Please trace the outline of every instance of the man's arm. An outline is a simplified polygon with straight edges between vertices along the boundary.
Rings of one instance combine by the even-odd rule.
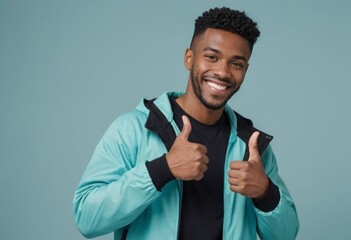
[[[230,165],[229,176],[230,189],[247,197],[252,199],[257,217],[258,223],[258,233],[262,239],[272,240],[277,239],[285,239],[283,240],[295,239],[299,226],[296,209],[291,197],[284,183],[278,174],[278,169],[275,157],[269,144],[261,158],[257,145],[258,132],[255,132],[250,138],[248,145],[249,151],[249,159],[246,161],[232,161]]]
[[[150,177],[146,167],[145,162],[136,163],[137,137],[134,128],[137,120],[133,118],[120,117],[111,126],[107,131],[99,143],[75,193],[73,203],[75,220],[79,229],[83,235],[90,238],[109,233],[115,231],[124,227],[130,223],[143,212],[146,207],[161,194],[155,187]]]
[[[276,239],[287,239],[285,240],[295,239],[297,235],[299,227],[298,215],[296,210],[295,205],[289,192],[286,186],[283,181],[280,177],[278,173],[278,168],[275,156],[270,145],[262,155],[262,161],[265,167],[266,172],[273,185],[275,189],[271,190],[271,195],[266,197],[273,199],[276,203],[275,209],[269,209],[267,212],[265,208],[263,210],[256,207],[255,211],[257,215],[258,225],[258,233],[261,239],[273,240]],[[279,201],[277,201],[277,189],[279,192]],[[262,201],[266,201],[271,199],[261,199]],[[274,207],[273,205],[268,208]]]

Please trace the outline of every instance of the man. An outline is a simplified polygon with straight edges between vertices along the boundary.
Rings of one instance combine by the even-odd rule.
[[[81,233],[87,237],[94,237],[115,231],[115,239],[202,239],[256,239],[257,234],[263,239],[295,239],[298,229],[298,219],[293,201],[278,173],[276,160],[269,143],[272,137],[255,129],[251,121],[242,117],[226,104],[233,94],[238,91],[245,77],[253,47],[260,33],[255,23],[242,12],[223,8],[215,8],[206,12],[196,20],[194,33],[190,48],[185,51],[184,63],[190,73],[187,87],[185,93],[168,92],[151,101],[143,100],[135,110],[120,117],[111,125],[99,143],[74,196],[74,207],[75,219]]]

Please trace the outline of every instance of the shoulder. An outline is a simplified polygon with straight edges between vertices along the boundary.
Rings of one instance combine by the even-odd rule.
[[[119,142],[125,142],[128,140],[137,139],[140,134],[145,130],[144,126],[147,118],[146,114],[137,110],[133,110],[133,111],[128,112],[121,115],[115,119],[112,123],[107,129],[104,135],[104,138],[117,140]]]

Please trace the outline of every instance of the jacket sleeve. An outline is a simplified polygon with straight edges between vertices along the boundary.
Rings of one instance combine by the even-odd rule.
[[[258,223],[258,234],[262,240],[268,239],[273,240],[277,239],[278,240],[282,239],[286,240],[295,239],[298,232],[299,227],[299,223],[296,208],[291,196],[288,190],[283,181],[280,177],[278,173],[278,169],[276,159],[274,154],[270,145],[265,151],[262,156],[262,160],[265,167],[266,172],[271,181],[279,188],[280,199],[278,204],[272,211],[266,212],[262,211],[255,207]]]
[[[137,148],[137,144],[140,139],[140,131],[135,129],[141,127],[137,119],[133,118],[120,117],[114,122],[106,132],[96,148],[91,160],[87,167],[74,195],[73,206],[75,220],[78,228],[85,237],[90,238],[116,231],[121,234],[123,228],[130,223],[142,213],[147,206],[161,194],[155,187],[150,177],[146,167],[145,162],[136,163]]]

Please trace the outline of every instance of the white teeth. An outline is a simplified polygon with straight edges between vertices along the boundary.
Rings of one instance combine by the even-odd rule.
[[[220,85],[210,81],[207,81],[207,84],[211,87],[217,90],[225,90],[226,88],[226,86]]]

